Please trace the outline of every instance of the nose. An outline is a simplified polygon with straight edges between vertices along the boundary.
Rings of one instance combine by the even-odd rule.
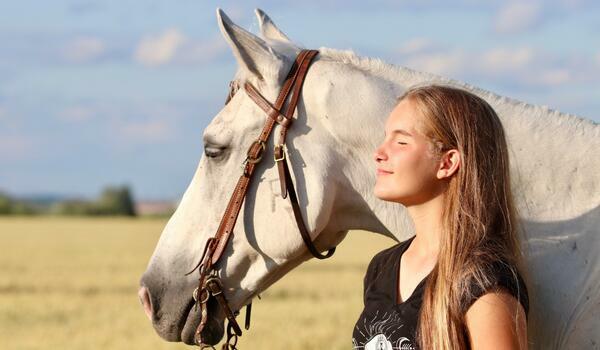
[[[380,147],[377,147],[373,155],[374,157],[375,162],[379,163],[380,161],[385,159],[385,154],[386,153],[382,152],[382,145],[378,146]]]
[[[152,305],[149,291],[148,290],[145,286],[142,286],[138,291],[138,296],[143,307],[145,313],[149,320],[152,320]]]

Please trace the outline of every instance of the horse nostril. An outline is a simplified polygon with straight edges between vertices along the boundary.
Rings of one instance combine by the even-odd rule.
[[[149,320],[152,320],[152,305],[149,292],[147,288],[145,287],[141,287],[138,292],[138,294],[141,304],[143,305],[144,311]]]

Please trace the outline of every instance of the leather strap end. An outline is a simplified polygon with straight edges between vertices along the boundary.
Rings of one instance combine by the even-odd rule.
[[[281,195],[283,199],[287,198],[288,191],[287,190],[287,185],[284,166],[285,167],[287,160],[283,159],[277,162],[279,176],[280,184],[280,189]]]
[[[250,322],[251,314],[252,303],[250,303],[246,306],[245,319],[245,329],[248,330],[249,330],[250,326]]]

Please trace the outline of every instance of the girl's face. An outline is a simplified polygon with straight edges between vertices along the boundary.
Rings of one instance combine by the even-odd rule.
[[[422,203],[437,195],[441,182],[436,175],[439,168],[439,163],[429,151],[429,143],[426,137],[418,132],[416,128],[421,117],[418,113],[413,102],[409,99],[404,99],[395,107],[388,117],[385,126],[385,138],[374,154],[376,165],[377,178],[374,193],[379,199],[400,203],[406,206]]]

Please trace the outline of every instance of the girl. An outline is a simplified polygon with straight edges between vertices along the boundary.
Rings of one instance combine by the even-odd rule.
[[[490,105],[470,92],[447,86],[425,86],[411,89],[401,96],[386,122],[384,140],[374,153],[377,169],[377,179],[374,192],[379,199],[400,203],[405,206],[414,223],[415,236],[377,253],[369,264],[364,280],[364,308],[353,331],[353,349],[527,349],[527,318],[529,302],[526,286],[521,274],[523,270],[517,216],[510,188],[509,160],[504,130],[498,117]]]

